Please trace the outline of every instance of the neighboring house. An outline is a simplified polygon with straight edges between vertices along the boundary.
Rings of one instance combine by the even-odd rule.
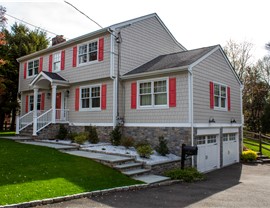
[[[71,131],[84,131],[85,126],[93,125],[97,127],[99,137],[103,140],[108,140],[110,131],[120,122],[123,126],[123,135],[132,137],[137,140],[147,140],[154,146],[158,144],[158,137],[163,136],[167,139],[170,151],[175,154],[180,155],[182,143],[189,145],[198,145],[199,149],[197,158],[194,162],[198,169],[204,172],[225,166],[239,161],[239,156],[242,140],[242,122],[241,83],[238,78],[222,49],[219,45],[192,50],[187,50],[179,44],[156,14],[145,16],[110,26],[20,58],[19,91],[22,101],[20,117],[17,121],[17,133],[22,134],[27,128],[31,128],[32,135],[41,138],[53,139],[59,129],[59,123],[65,123]]]

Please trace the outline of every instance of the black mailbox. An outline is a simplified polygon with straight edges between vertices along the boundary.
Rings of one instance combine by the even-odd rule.
[[[197,155],[198,153],[198,147],[196,146],[188,146],[184,144],[182,144],[182,148],[181,161],[181,169],[185,169],[184,168],[186,157],[187,156]]]
[[[197,155],[198,153],[198,147],[196,146],[184,146],[183,148],[184,154],[188,156]]]

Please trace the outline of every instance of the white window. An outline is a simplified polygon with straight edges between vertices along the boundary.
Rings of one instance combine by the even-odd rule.
[[[81,109],[82,110],[89,110],[100,109],[101,103],[101,99],[100,86],[89,86],[85,87],[82,87],[80,91]]]
[[[28,61],[28,70],[27,68],[28,72],[28,77],[30,77],[38,74],[39,72],[39,59],[35,59],[37,60]]]
[[[221,85],[221,84],[214,83],[214,103],[215,109],[226,109],[227,105],[226,106],[227,96],[226,89],[227,89],[225,85]]]
[[[53,71],[56,72],[60,71],[61,61],[61,53],[59,52],[54,54],[53,55]]]
[[[29,111],[33,111],[34,107],[34,97],[35,96],[31,95],[29,97]],[[41,104],[41,94],[38,94],[37,105],[37,110],[40,110]]]
[[[203,136],[197,136],[196,139],[196,143],[197,145],[212,144],[217,143],[217,135],[207,135]]]
[[[139,95],[138,93],[139,101],[139,106],[142,107],[153,107],[151,108],[158,107],[167,107],[168,105],[168,80],[166,79],[162,79],[160,80],[144,81],[140,81],[139,84]]]
[[[234,133],[231,133],[227,134],[223,134],[223,141],[236,141],[236,134]]]
[[[81,64],[89,62],[95,61],[97,60],[98,52],[98,42],[96,41],[95,41],[85,44],[79,46],[79,51],[78,56],[79,64]]]

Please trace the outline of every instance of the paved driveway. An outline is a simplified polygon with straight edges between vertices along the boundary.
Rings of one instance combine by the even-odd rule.
[[[205,207],[238,207],[245,208],[249,207],[253,208],[264,207],[270,207],[270,165],[248,165],[236,164],[207,174],[207,181],[199,182],[190,184],[188,183],[182,183],[155,188],[150,188],[143,190],[114,193],[107,195],[90,199],[86,198],[55,204],[43,206],[42,208],[61,208],[68,207],[72,208],[107,207],[129,207],[134,208],[183,207],[194,207],[198,208]]]

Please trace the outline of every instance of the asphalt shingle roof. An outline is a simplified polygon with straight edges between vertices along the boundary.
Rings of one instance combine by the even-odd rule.
[[[150,72],[167,69],[178,67],[182,67],[191,65],[193,63],[205,55],[212,50],[218,46],[216,45],[214,46],[206,47],[192,50],[174,53],[171,54],[161,55],[142,65],[129,72],[124,75],[130,75],[148,72]]]
[[[58,74],[56,73],[44,71],[42,72],[45,74],[53,80],[63,81],[67,81],[65,79]]]

